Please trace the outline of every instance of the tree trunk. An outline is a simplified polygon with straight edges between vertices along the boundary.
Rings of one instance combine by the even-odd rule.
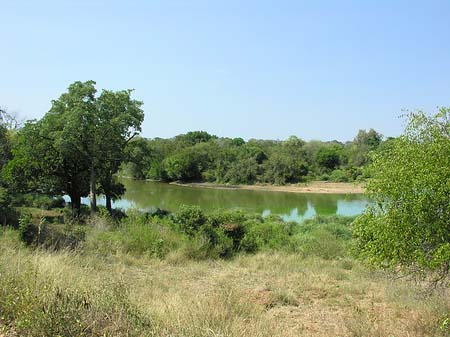
[[[112,207],[111,196],[107,193],[105,194],[106,200],[106,207],[110,215],[112,212]]]
[[[81,203],[81,194],[76,191],[74,191],[70,193],[69,194],[71,201],[72,216],[74,217],[78,217],[80,215]]]
[[[96,173],[94,167],[91,167],[90,186],[90,192],[89,196],[90,200],[91,216],[95,214],[97,209],[96,196]]]

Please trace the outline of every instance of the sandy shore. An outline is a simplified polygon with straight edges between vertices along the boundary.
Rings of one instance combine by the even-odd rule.
[[[196,187],[220,189],[242,189],[247,190],[272,191],[298,193],[314,193],[337,194],[362,194],[365,190],[363,184],[351,183],[339,183],[316,181],[305,184],[287,185],[283,186],[267,185],[225,185],[210,183],[186,183],[172,182],[171,184],[182,186]]]

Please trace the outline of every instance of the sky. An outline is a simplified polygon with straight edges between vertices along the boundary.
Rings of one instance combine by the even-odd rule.
[[[52,99],[57,99],[73,81],[95,80],[98,90],[135,89],[133,97],[144,102],[145,119],[141,134],[148,138],[161,137],[165,138],[195,130],[203,130],[219,136],[267,139],[287,139],[291,134],[307,140],[313,139],[346,141],[353,139],[359,129],[373,128],[386,136],[398,136],[402,131],[405,122],[399,117],[404,109],[422,109],[433,114],[438,106],[450,106],[450,1],[360,0],[356,1],[246,0],[129,0],[125,1],[103,0],[0,0],[0,105],[24,119],[41,118],[50,108]]]

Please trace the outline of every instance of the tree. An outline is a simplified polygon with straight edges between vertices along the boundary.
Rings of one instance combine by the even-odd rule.
[[[143,119],[142,102],[130,99],[131,90],[115,92],[105,91],[97,98],[94,80],[85,82],[75,82],[69,86],[68,91],[52,102],[52,107],[40,121],[28,121],[23,129],[19,131],[17,145],[13,148],[14,159],[8,163],[7,172],[10,181],[25,190],[36,190],[54,194],[67,194],[71,197],[72,208],[75,214],[79,214],[81,197],[90,194],[91,200],[91,211],[95,211],[96,205],[97,183],[99,178],[102,191],[109,197],[116,197],[123,189],[113,184],[111,175],[115,174],[124,158],[124,148],[127,142],[138,133]]]
[[[385,144],[380,152],[373,154],[373,161],[370,167],[373,177],[367,184],[368,194],[375,204],[354,222],[354,235],[356,239],[356,250],[361,257],[376,265],[395,268],[399,266],[417,268],[424,270],[438,271],[442,274],[448,274],[450,263],[450,118],[450,108],[441,108],[438,114],[430,117],[421,111],[407,114],[408,124],[403,135]]]
[[[81,203],[81,197],[87,195],[89,190],[89,157],[86,153],[85,137],[79,122],[75,116],[62,114],[51,111],[44,116],[40,121],[28,121],[18,133],[16,143],[13,149],[13,159],[6,165],[5,174],[8,181],[16,190],[25,192],[36,191],[54,195],[66,194],[70,195],[73,214],[79,214]]]
[[[329,145],[323,146],[319,148],[315,155],[315,160],[318,166],[326,170],[332,171],[338,167],[341,163],[342,147],[338,145],[332,144],[334,145]]]
[[[137,100],[131,99],[132,90],[115,91],[103,90],[101,94],[96,101],[97,124],[95,127],[95,137],[94,148],[92,154],[93,158],[91,168],[95,172],[91,173],[91,194],[94,199],[91,210],[95,211],[96,206],[95,195],[95,189],[98,176],[101,192],[105,195],[107,208],[111,213],[111,200],[119,198],[123,194],[125,190],[123,185],[114,181],[113,176],[118,170],[121,164],[126,158],[125,148],[130,141],[141,131],[141,127],[144,117],[141,107],[143,103]]]
[[[8,112],[6,108],[4,108],[0,107],[0,124],[5,128],[9,130],[17,130],[22,126],[23,122],[23,121],[19,119],[16,113],[12,113]]]
[[[147,175],[147,171],[151,165],[153,153],[152,149],[150,149],[150,144],[145,139],[140,137],[136,137],[130,141],[127,145],[125,149],[126,160],[126,164],[124,167],[125,173],[130,176],[137,179],[145,179]],[[163,157],[162,155],[158,160],[162,161]]]
[[[364,130],[359,130],[357,135],[352,142],[349,143],[347,147],[346,147],[350,163],[352,165],[356,167],[360,167],[366,165],[369,160],[369,153],[377,149],[381,145],[383,137],[381,134],[372,129],[368,131]]]
[[[0,225],[12,224],[17,219],[14,219],[16,214],[11,206],[11,194],[9,190],[3,180],[1,174],[0,175]],[[11,158],[11,147],[9,135],[9,131],[5,122],[2,116],[4,111],[0,111],[0,173],[5,165]]]
[[[374,129],[370,129],[369,131],[364,130],[360,130],[354,140],[354,144],[355,143],[359,146],[365,146],[371,150],[373,150],[377,148],[380,144],[383,138],[383,136],[375,131]]]

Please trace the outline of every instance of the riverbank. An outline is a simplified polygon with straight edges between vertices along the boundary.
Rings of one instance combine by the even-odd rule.
[[[173,182],[169,184],[180,186],[184,186],[205,188],[222,189],[232,189],[236,190],[240,189],[245,190],[270,191],[278,192],[301,193],[330,194],[363,194],[365,191],[364,185],[360,183],[352,183],[316,181],[308,183],[291,185],[276,186],[278,185],[229,185],[210,183],[203,182],[197,183],[187,183]]]

